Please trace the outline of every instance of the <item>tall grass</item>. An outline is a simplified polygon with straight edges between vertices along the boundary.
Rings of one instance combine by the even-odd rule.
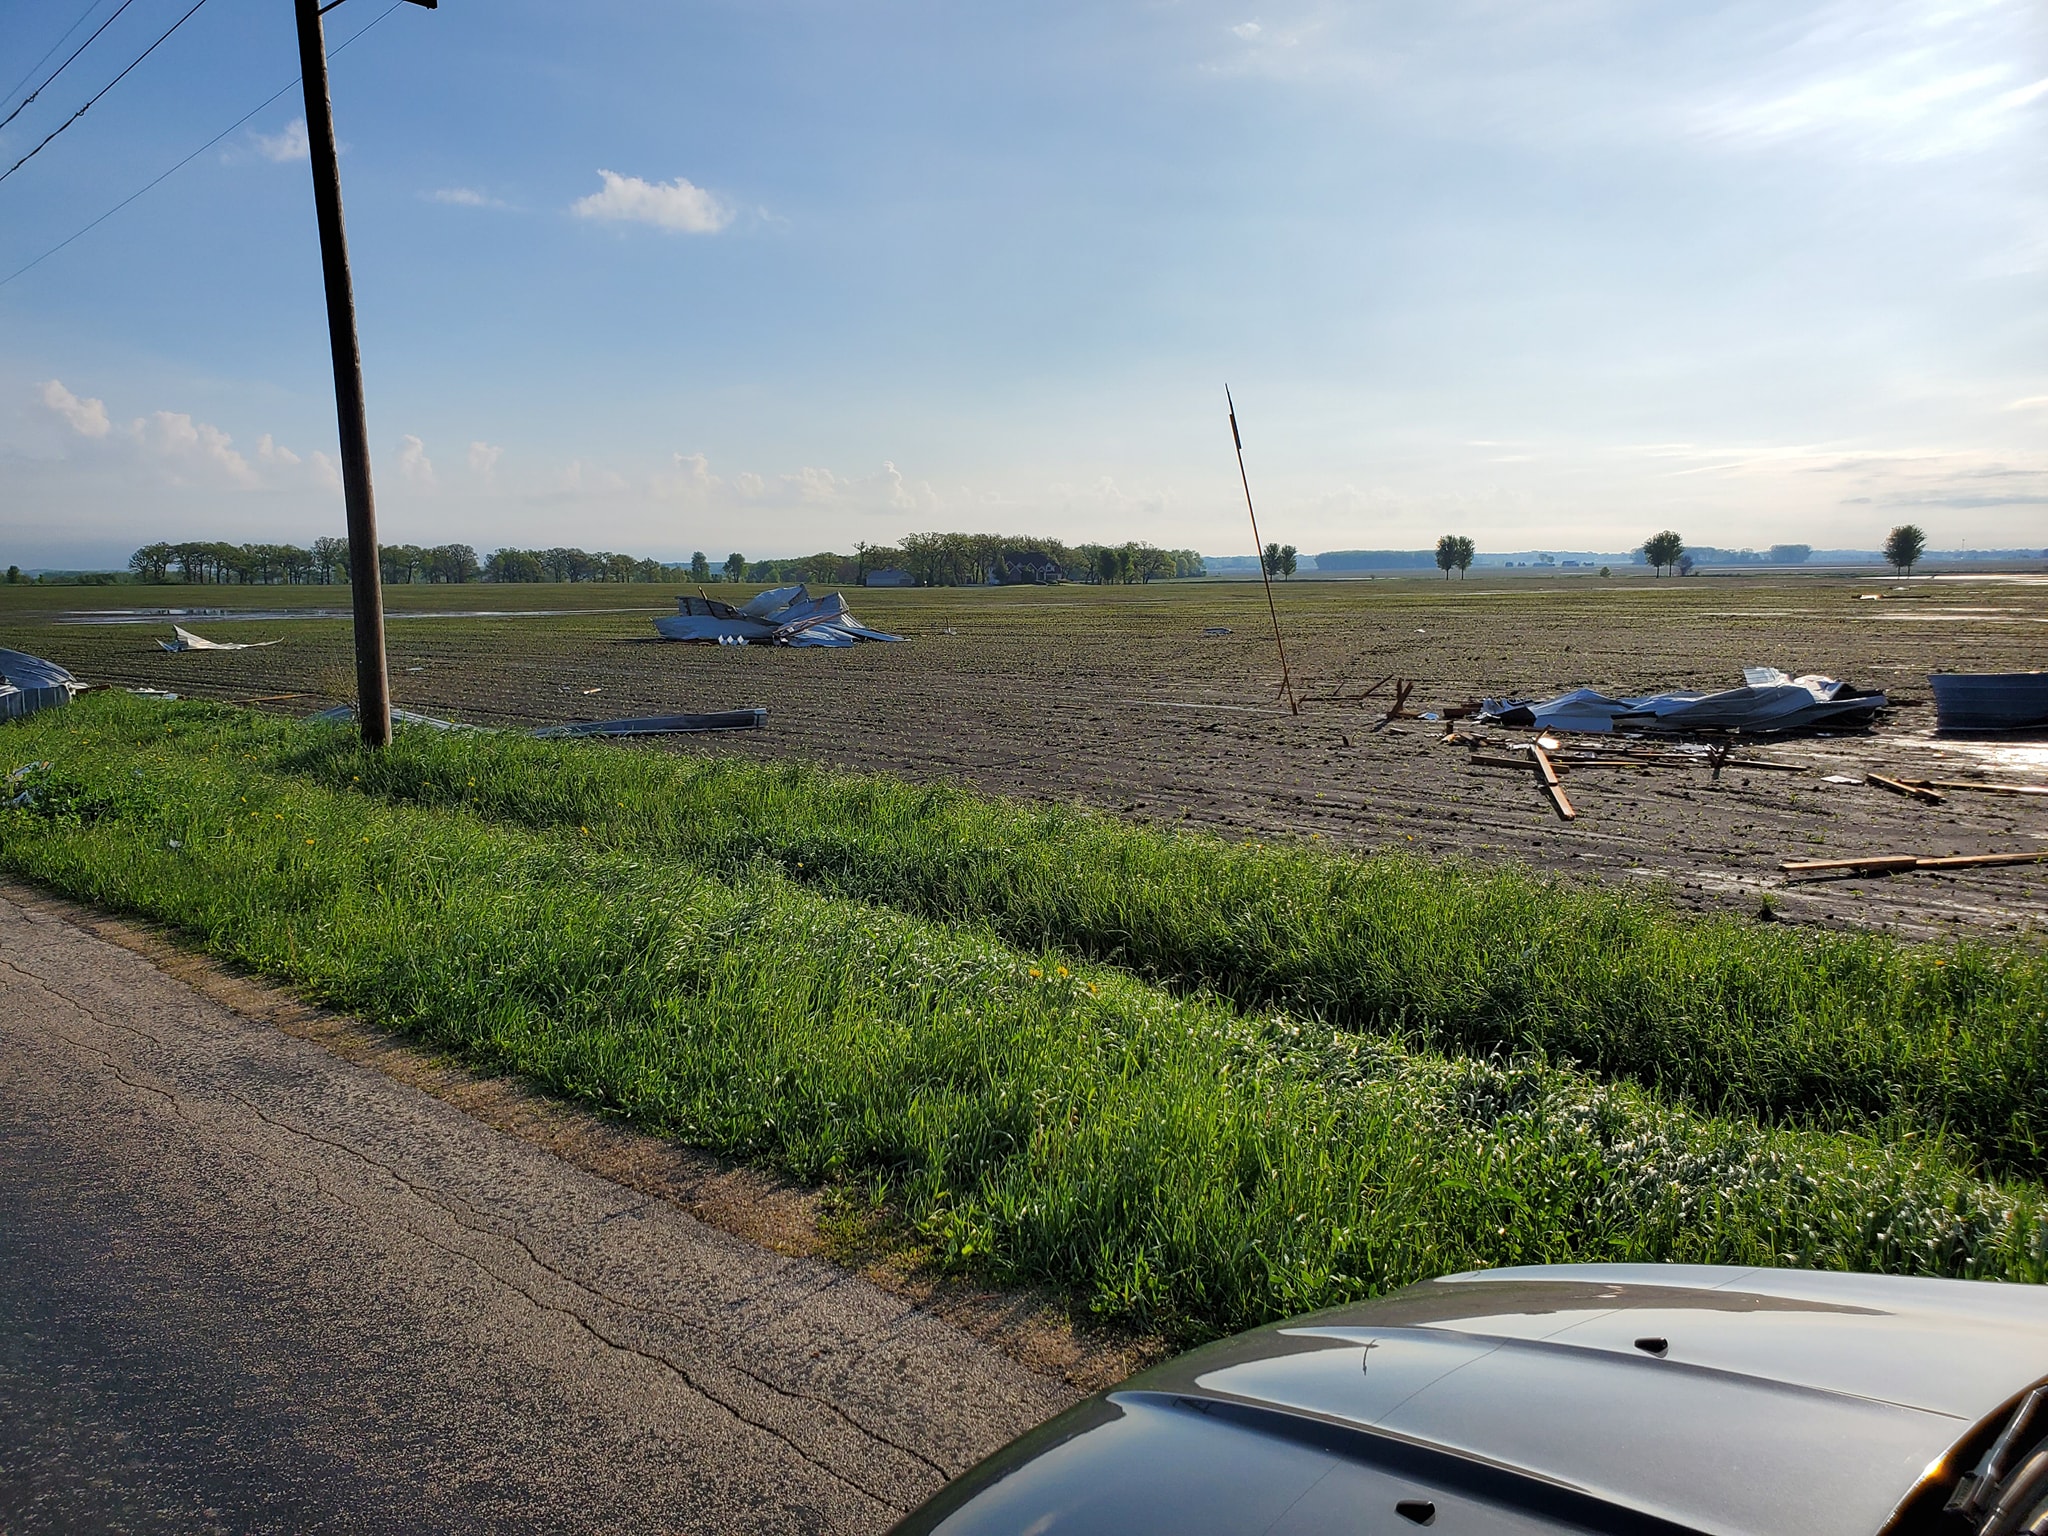
[[[273,769],[279,728],[235,711],[97,698],[0,733],[19,758],[49,758],[26,806],[0,813],[0,865],[76,897],[170,923],[226,957],[666,1135],[820,1179],[870,1184],[895,1200],[941,1264],[1062,1287],[1096,1313],[1190,1337],[1345,1300],[1454,1268],[1571,1259],[1777,1263],[2038,1280],[2048,1271],[2048,1219],[2038,1187],[1976,1178],[1941,1142],[1776,1129],[1663,1103],[1641,1090],[1537,1062],[1463,1059],[1274,1010],[1248,1014],[1211,995],[1177,995],[1112,967],[804,886],[768,858],[712,870],[582,822],[535,831],[451,805],[400,804]]]
[[[607,840],[732,874],[769,859],[793,878],[833,894],[990,928],[1014,944],[1059,947],[1183,990],[1209,988],[1245,1008],[1279,1007],[1436,1051],[1528,1053],[1643,1083],[1707,1109],[1832,1129],[1892,1116],[1969,1142],[1991,1168],[2037,1176],[2048,1170],[2048,959],[2037,946],[1906,946],[1882,936],[1790,930],[1732,918],[1680,916],[1652,897],[1541,878],[1523,871],[1327,853],[1303,845],[1259,846],[1138,827],[1083,810],[1032,808],[963,791],[787,764],[766,765],[591,745],[569,749],[504,737],[407,732],[388,754],[364,755],[345,731],[314,737],[283,729],[267,749],[280,769],[422,805],[448,806],[537,829],[587,827]]]

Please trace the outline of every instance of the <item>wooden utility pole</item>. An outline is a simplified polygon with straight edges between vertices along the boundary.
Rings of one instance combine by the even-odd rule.
[[[392,736],[380,568],[360,354],[346,244],[324,38],[321,0],[295,0],[307,128],[332,352],[347,527],[357,679],[357,710],[364,743],[376,749],[389,745]],[[431,6],[434,0],[413,0]]]

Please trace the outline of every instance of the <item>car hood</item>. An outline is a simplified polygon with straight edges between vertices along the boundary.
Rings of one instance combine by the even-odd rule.
[[[1621,1265],[1507,1268],[1446,1277],[1383,1298],[1255,1330],[1170,1361],[1071,1411],[977,1469],[902,1528],[905,1532],[1284,1531],[1400,1530],[1394,1506],[1441,1528],[1491,1532],[1578,1529],[1875,1536],[1918,1496],[1952,1479],[1957,1459],[2048,1370],[2048,1293],[2030,1286],[1721,1267]]]

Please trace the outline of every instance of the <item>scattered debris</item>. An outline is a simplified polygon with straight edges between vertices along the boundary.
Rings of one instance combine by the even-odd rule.
[[[2012,731],[2048,728],[2048,671],[1995,674],[1931,674],[1928,679],[1934,694],[1939,731]]]
[[[124,689],[130,694],[135,696],[154,699],[163,702],[176,702],[181,697],[177,693],[152,687],[138,687]]]
[[[631,718],[597,722],[575,722],[535,728],[525,733],[537,739],[677,734],[722,730],[765,728],[767,709],[759,706],[713,713]],[[393,707],[390,714],[394,725],[420,726],[443,731],[474,732],[492,731],[496,728],[454,722]],[[344,704],[307,717],[307,723],[347,724],[356,719],[355,705]]]
[[[1204,628],[1201,632],[1204,637],[1215,637],[1228,636],[1234,632],[1229,626],[1211,626]]]
[[[1406,702],[1415,685],[1410,680],[1396,680],[1395,685],[1395,695],[1390,707],[1370,729],[1378,731],[1396,719],[1408,714],[1405,708]]]
[[[52,662],[14,650],[0,648],[0,720],[22,718],[48,708],[66,706],[84,686],[67,670]]]
[[[1944,804],[1947,796],[1940,791],[1930,787],[1914,784],[1873,772],[1866,774],[1864,782],[1930,804]]]
[[[1573,690],[1544,701],[1488,700],[1479,718],[1497,725],[1579,733],[1609,734],[1618,731],[1675,732],[1706,730],[1737,730],[1749,733],[1865,728],[1888,701],[1882,692],[1868,692],[1817,674],[1792,678],[1777,668],[1745,668],[1745,686],[1712,694],[1686,690],[1632,698],[1615,698],[1588,687]]]
[[[1823,782],[1847,785],[1862,785],[1865,781],[1861,778],[1852,775],[1830,774],[1823,777]]]
[[[253,648],[261,648],[278,644],[278,640],[262,642],[218,642],[205,639],[177,625],[173,625],[173,640],[157,642],[162,650],[173,653],[193,651],[234,651]]]
[[[1888,874],[2048,862],[2048,849],[2030,851],[1939,857],[1919,857],[1911,855],[1890,855],[1828,860],[1789,861],[1779,864],[1782,872],[1797,874],[1822,873],[1849,873]]]
[[[419,726],[445,731],[480,731],[488,728],[428,716],[392,706],[390,716],[394,726],[402,725]],[[306,723],[331,724],[346,724],[357,720],[357,710],[355,704],[343,704],[306,717]]]
[[[654,626],[664,639],[735,645],[756,644],[844,647],[863,641],[899,642],[905,638],[874,630],[859,623],[849,611],[842,595],[836,592],[816,599],[802,585],[766,590],[740,606],[698,595],[678,597],[678,615],[653,620]]]
[[[51,765],[47,760],[18,766],[8,774],[4,782],[4,789],[11,789],[27,780],[33,775],[48,771]],[[34,785],[27,785],[0,803],[0,808],[14,809],[28,806],[33,803]]]
[[[600,722],[578,722],[535,729],[528,734],[541,739],[675,734],[765,728],[768,712],[765,707],[752,707],[712,713],[632,718]]]

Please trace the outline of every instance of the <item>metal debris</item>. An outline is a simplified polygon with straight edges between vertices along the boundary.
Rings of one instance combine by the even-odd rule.
[[[732,645],[763,644],[798,646],[847,647],[861,641],[899,642],[905,638],[874,630],[858,622],[849,611],[842,595],[836,592],[814,599],[803,584],[763,591],[745,604],[735,605],[700,595],[678,597],[678,614],[652,621],[663,639]]]
[[[0,648],[0,720],[22,718],[48,708],[66,706],[84,686],[67,670],[49,661],[17,651]]]
[[[218,642],[205,639],[177,625],[173,625],[173,640],[157,642],[165,652],[178,653],[193,651],[234,651],[253,648],[261,648],[278,644],[278,640],[262,642]]]
[[[1488,700],[1478,718],[1499,725],[1579,733],[1737,731],[1753,734],[1826,729],[1864,729],[1889,702],[1882,692],[1865,691],[1817,674],[1794,678],[1775,668],[1744,668],[1744,687],[1712,693],[1684,690],[1622,699],[1583,687],[1543,701]]]
[[[1927,677],[1935,697],[1938,729],[1945,732],[2015,731],[2048,728],[2048,672],[1989,674],[1936,673]]]

